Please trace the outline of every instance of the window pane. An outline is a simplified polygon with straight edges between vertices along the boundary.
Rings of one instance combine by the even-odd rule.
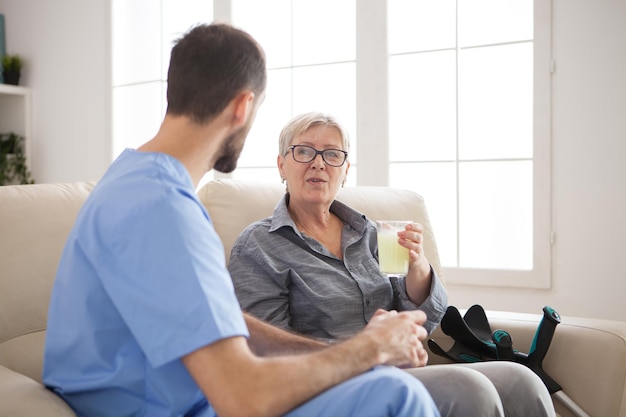
[[[281,129],[292,117],[303,112],[318,111],[330,114],[338,118],[351,134],[351,145],[355,148],[356,104],[356,78],[354,61],[355,55],[355,0],[336,2],[329,0],[307,2],[284,0],[273,0],[269,3],[252,0],[233,0],[233,23],[247,31],[259,41],[265,50],[268,58],[268,83],[266,100],[260,109],[239,161],[240,167],[251,167],[274,166],[278,149],[278,137]],[[351,152],[350,159],[355,164],[357,155]],[[341,60],[340,64],[318,65]],[[267,24],[271,16],[273,24]],[[302,65],[296,69],[293,65]]]
[[[112,30],[113,70],[113,85],[115,86],[139,82],[160,80],[161,72],[161,7],[155,7],[152,0],[137,0],[133,1],[113,0],[112,7],[112,18],[113,26]]]
[[[502,46],[467,49],[461,51],[459,85],[459,154],[461,159],[512,158],[532,158],[533,124],[533,79],[532,75],[533,61],[533,43],[523,43]]]
[[[293,115],[311,111],[318,111],[335,116],[348,131],[350,138],[351,153],[350,157],[351,163],[356,163],[356,94],[355,63],[343,63],[345,64],[322,65],[297,68],[293,68]]]
[[[162,59],[162,79],[167,81],[167,74],[171,49],[176,41],[193,26],[202,23],[210,23],[213,19],[213,0],[162,0],[163,11],[162,34]]]
[[[460,220],[460,266],[474,268],[532,269],[533,225],[532,161],[516,161],[514,162],[475,162],[461,163],[459,168],[460,184],[459,192]]]
[[[292,2],[293,12],[293,66],[324,63],[351,61],[355,60],[356,50],[356,18],[355,0],[327,0],[305,1],[300,0]]]
[[[454,51],[425,53],[390,57],[390,116],[390,161],[435,160],[454,159],[456,155],[456,63]]]
[[[245,30],[257,40],[266,52],[267,68],[275,68],[291,66],[292,60],[292,42],[291,38],[292,24],[291,0],[233,0],[232,5],[233,16],[232,20],[234,25]]]
[[[456,172],[455,163],[418,163],[390,164],[390,186],[397,188],[413,190],[424,197],[433,228],[437,243],[441,264],[446,267],[457,266],[457,252],[456,187]]]
[[[392,54],[450,48],[456,47],[456,0],[388,0],[388,23],[389,51]]]
[[[549,177],[548,158],[533,159],[533,104],[543,119],[550,108],[544,96],[533,101],[533,85],[549,85],[549,72],[540,70],[533,81],[534,66],[548,68],[550,20],[549,5],[529,0],[386,0],[388,42],[364,42],[374,56],[389,57],[389,90],[373,81],[366,70],[359,74],[363,85],[373,86],[382,106],[389,99],[389,108],[380,108],[381,117],[358,121],[362,127],[380,133],[380,142],[359,150],[371,158],[362,181],[370,182],[389,173],[390,186],[413,189],[425,197],[435,231],[443,266],[476,268],[495,283],[502,278],[502,271],[481,268],[528,269],[532,266],[533,205],[543,209],[535,224],[550,223],[541,216],[549,216],[546,191],[532,189],[533,173]],[[346,185],[356,185],[356,67],[356,11],[357,0],[264,0],[160,0],[112,0],[113,85],[131,85],[113,88],[114,157],[125,147],[135,147],[154,135],[163,116],[162,93],[165,83],[154,82],[165,78],[171,42],[198,21],[211,21],[213,4],[225,20],[232,9],[231,22],[252,34],[262,45],[268,58],[268,96],[258,112],[233,178],[280,182],[276,164],[278,133],[293,115],[306,111],[322,111],[338,116],[351,134],[350,168]],[[549,138],[549,120],[540,120],[540,137]],[[380,159],[378,149],[389,148],[390,161]],[[367,26],[374,12],[358,13]],[[534,32],[533,12],[539,16],[537,37]],[[540,53],[533,63],[533,47]],[[358,5],[367,8],[367,1]]]
[[[533,1],[527,0],[464,0],[459,2],[459,42],[462,47],[533,39]]]
[[[272,167],[264,168],[245,168],[247,167],[237,168],[232,174],[232,178],[239,180],[247,180],[254,181],[267,182],[280,183],[281,179],[277,166]]]
[[[113,88],[113,158],[117,157],[125,148],[136,148],[149,140],[157,133],[164,114],[162,107],[163,83],[159,82]]]
[[[268,81],[266,98],[259,108],[258,113],[246,140],[244,148],[238,162],[238,166],[268,166],[275,167],[277,155],[279,151],[278,140],[280,132],[285,124],[292,118],[291,98],[292,94],[291,69],[286,69],[268,71]]]

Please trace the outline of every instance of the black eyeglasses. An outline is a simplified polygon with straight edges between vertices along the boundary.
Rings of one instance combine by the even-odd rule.
[[[319,153],[322,157],[323,161],[330,166],[339,167],[343,165],[347,158],[348,152],[337,149],[327,149],[320,151],[310,146],[304,145],[293,145],[288,148],[287,154],[291,150],[295,162],[306,163],[313,161]]]

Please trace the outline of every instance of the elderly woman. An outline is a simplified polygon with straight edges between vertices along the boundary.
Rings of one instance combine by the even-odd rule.
[[[333,117],[318,113],[308,113],[296,117],[285,126],[280,135],[277,163],[280,174],[287,186],[285,195],[277,205],[272,216],[251,225],[237,238],[231,253],[229,268],[243,310],[279,327],[327,341],[336,341],[349,337],[363,328],[378,309],[397,310],[422,309],[427,315],[426,330],[431,333],[440,322],[447,306],[447,293],[424,254],[422,239],[422,225],[414,223],[398,234],[399,243],[409,251],[409,268],[406,276],[389,279],[379,272],[376,227],[371,220],[335,199],[347,176],[350,167],[348,134]],[[514,363],[486,362],[469,365],[439,365],[407,370],[423,382],[435,401],[442,416],[555,416],[548,392],[539,378],[524,366]]]

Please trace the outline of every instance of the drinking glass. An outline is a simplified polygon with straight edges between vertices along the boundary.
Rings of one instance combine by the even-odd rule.
[[[405,230],[405,226],[412,221],[388,220],[376,220],[377,231],[379,263],[380,271],[388,276],[401,275],[406,275],[408,271],[409,259],[409,251],[398,243],[398,232]]]

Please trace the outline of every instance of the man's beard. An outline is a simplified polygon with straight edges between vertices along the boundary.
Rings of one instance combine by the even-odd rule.
[[[213,168],[218,171],[224,173],[229,173],[235,170],[237,166],[237,162],[242,150],[248,130],[243,128],[234,133],[225,140],[221,148],[220,156],[215,163]]]

